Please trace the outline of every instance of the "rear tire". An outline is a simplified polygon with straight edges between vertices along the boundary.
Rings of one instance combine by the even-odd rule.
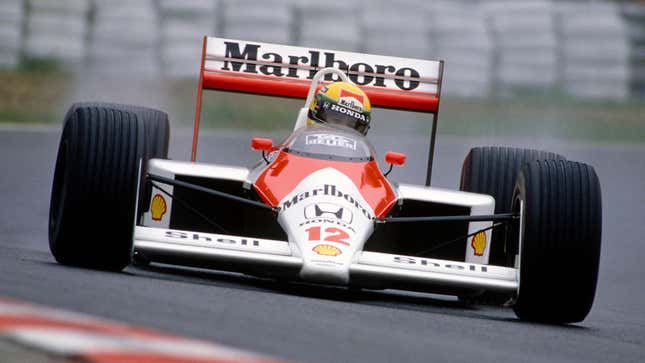
[[[602,214],[600,185],[593,167],[582,163],[560,160],[533,161],[525,165],[519,174],[514,193],[514,210],[519,212],[522,204],[522,227],[518,232],[520,245],[520,290],[513,309],[520,319],[551,323],[572,323],[584,320],[591,308],[595,295],[600,255]]]
[[[144,163],[151,158],[167,158],[169,127],[167,113],[137,106],[102,103],[79,103],[72,106],[66,116],[57,158],[51,196],[49,223],[49,234],[50,250],[57,261],[62,264],[117,271],[121,270],[130,263],[131,257],[133,224],[135,216],[136,192],[140,181],[137,177],[140,159]]]

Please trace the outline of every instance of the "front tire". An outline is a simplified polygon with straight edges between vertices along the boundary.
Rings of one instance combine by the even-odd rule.
[[[520,169],[525,163],[537,160],[565,160],[564,156],[551,152],[529,149],[506,147],[491,146],[472,148],[465,158],[462,167],[460,183],[460,190],[476,193],[491,195],[495,200],[495,213],[509,213],[511,208],[514,186]],[[507,236],[504,228],[497,228],[492,230],[489,257],[489,264],[503,266],[512,267],[512,259],[515,253],[507,244]],[[469,304],[503,305],[512,297],[507,294],[486,291],[477,293],[471,296],[459,296],[460,301]]]
[[[144,163],[150,158],[167,158],[169,127],[167,114],[156,110],[134,106],[103,103],[79,103],[73,105],[66,115],[53,180],[49,220],[49,236],[50,250],[57,261],[62,264],[108,270],[119,271],[130,263],[136,192],[140,181],[137,177],[140,159]]]
[[[518,231],[520,247],[520,289],[513,309],[520,319],[551,323],[572,323],[584,320],[591,308],[595,294],[600,257],[602,213],[600,185],[593,167],[582,163],[560,160],[543,160],[526,164],[519,174],[514,193],[514,210],[521,213],[521,223]]]
[[[514,188],[520,168],[526,163],[536,160],[565,160],[564,156],[550,152],[538,150],[507,147],[477,147],[471,149],[467,155],[462,166],[460,190],[476,193],[491,195],[495,200],[495,213],[508,213],[511,207]],[[508,266],[508,256],[505,244],[505,234],[503,229],[492,230],[492,236],[490,245],[489,264]]]

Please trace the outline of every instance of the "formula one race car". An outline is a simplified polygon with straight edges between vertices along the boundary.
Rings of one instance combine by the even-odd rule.
[[[601,233],[601,205],[599,181],[592,167],[550,152],[502,147],[474,147],[465,158],[459,192],[430,186],[443,67],[443,62],[409,59],[204,37],[191,162],[167,160],[169,129],[167,114],[143,107],[96,103],[74,104],[66,115],[53,181],[49,225],[50,249],[56,260],[63,264],[118,271],[129,265],[154,262],[240,272],[256,276],[370,289],[401,289],[454,295],[465,301],[506,303],[522,319],[557,323],[580,322],[587,316],[594,299],[599,260]],[[391,182],[378,166],[374,149],[364,134],[339,126],[306,124],[308,108],[316,91],[331,80],[341,80],[361,86],[375,106],[433,114],[426,186]],[[258,138],[251,139],[251,147],[263,155],[253,168],[196,163],[197,141],[203,88],[307,99],[292,134],[281,142]],[[404,154],[388,152],[384,159],[391,165],[404,165]]]

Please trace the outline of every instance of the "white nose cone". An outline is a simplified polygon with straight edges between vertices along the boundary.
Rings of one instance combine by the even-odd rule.
[[[308,176],[289,194],[280,203],[280,213],[278,221],[287,234],[294,254],[300,253],[303,259],[303,265],[299,276],[306,281],[335,284],[347,284],[349,280],[349,266],[353,261],[356,253],[361,250],[366,240],[373,232],[373,211],[356,186],[347,176],[333,168],[325,168],[317,171]]]

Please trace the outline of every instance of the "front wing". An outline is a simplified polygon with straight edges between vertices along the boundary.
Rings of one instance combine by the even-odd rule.
[[[167,229],[136,226],[134,233],[134,251],[153,261],[171,264],[240,272],[255,275],[293,279],[298,280],[302,262],[302,258],[292,255],[288,242],[282,241]],[[362,250],[350,266],[350,285],[360,287],[381,289],[389,288],[440,293],[460,294],[466,291],[495,291],[513,294],[517,293],[519,286],[518,269],[504,267],[381,253]]]

